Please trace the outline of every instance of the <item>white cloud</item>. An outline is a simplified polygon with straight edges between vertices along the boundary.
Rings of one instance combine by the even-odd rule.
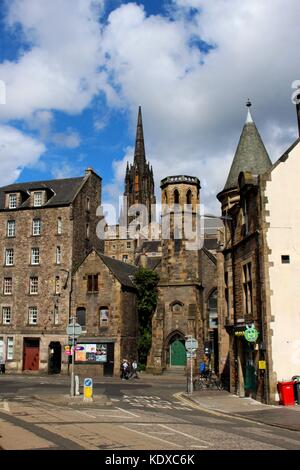
[[[103,73],[99,70],[100,56],[101,28],[98,20],[103,0],[54,0],[50,2],[43,0],[14,0],[9,3],[9,14],[7,18],[7,25],[13,29],[16,25],[21,26],[24,37],[30,44],[30,48],[21,54],[17,61],[6,61],[0,64],[0,76],[6,85],[7,97],[7,104],[0,109],[0,117],[6,119],[21,118],[28,119],[37,109],[50,110],[54,109],[71,113],[78,113],[88,106],[94,96],[102,90],[113,95]]]
[[[214,211],[220,210],[215,195],[224,185],[246,115],[244,104],[249,96],[253,101],[253,115],[272,159],[276,159],[296,135],[295,113],[291,101],[291,83],[298,78],[299,64],[298,52],[300,4],[298,0],[289,0],[288,8],[284,0],[175,0],[167,16],[157,15],[147,16],[142,6],[132,3],[123,4],[111,13],[106,24],[99,22],[104,0],[11,0],[9,4],[8,26],[12,28],[17,24],[21,26],[24,36],[30,47],[22,52],[16,61],[6,61],[0,64],[0,78],[6,82],[7,104],[0,107],[0,119],[26,119],[27,123],[40,129],[42,138],[48,137],[53,125],[53,110],[71,113],[79,113],[88,106],[92,106],[93,98],[103,91],[111,107],[130,107],[133,130],[136,122],[137,105],[142,104],[147,156],[153,164],[157,187],[160,179],[171,173],[188,173],[198,176],[202,183],[202,200]],[[122,191],[126,156],[119,162],[112,162],[116,178],[105,187],[104,199],[114,197],[118,187]],[[207,55],[197,47],[203,40],[214,46]],[[94,123],[95,130],[101,130],[106,122],[97,116]],[[76,137],[66,142],[76,145]]]
[[[300,3],[296,0],[290,0],[288,9],[284,0],[245,0],[241,2],[237,0],[178,0],[173,2],[177,10],[173,12],[172,20],[158,15],[147,17],[142,7],[132,4],[123,5],[110,14],[108,25],[104,31],[102,47],[106,54],[106,66],[113,82],[118,88],[120,98],[131,108],[133,128],[136,121],[137,104],[142,104],[147,155],[153,164],[156,178],[160,179],[170,173],[189,173],[197,175],[203,183],[202,198],[210,208],[220,209],[214,196],[224,185],[246,115],[245,101],[249,96],[253,101],[253,115],[272,159],[278,158],[280,153],[295,136],[296,123],[291,99],[291,83],[298,78],[299,63],[298,54]],[[215,46],[206,56],[197,49],[197,40],[204,40]],[[198,13],[194,11],[193,16],[187,15],[186,7],[200,8]],[[273,130],[281,128],[280,135]],[[290,136],[293,128],[294,136]]]
[[[46,151],[44,144],[27,135],[24,134],[10,126],[6,125],[0,125],[0,164],[1,168],[0,177],[0,185],[5,185],[14,182],[19,176],[22,170],[26,166],[33,165],[38,162],[39,157]]]

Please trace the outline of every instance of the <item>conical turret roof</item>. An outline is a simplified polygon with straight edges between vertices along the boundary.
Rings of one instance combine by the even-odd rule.
[[[271,168],[272,164],[260,135],[250,113],[251,102],[247,102],[248,109],[247,118],[239,142],[230,170],[225,186],[223,190],[224,191],[238,187],[238,178],[241,171],[248,171],[256,175],[260,175],[266,173]]]

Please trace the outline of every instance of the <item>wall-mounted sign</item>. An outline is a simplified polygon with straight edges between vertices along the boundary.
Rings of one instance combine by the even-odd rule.
[[[257,339],[259,335],[259,333],[256,329],[254,325],[254,323],[250,328],[247,324],[246,326],[245,333],[244,331],[245,339],[249,342],[255,342]]]
[[[262,360],[260,361],[259,362],[259,369],[263,369],[262,370],[266,369],[266,361]]]
[[[102,363],[107,362],[107,345],[102,343],[78,343],[77,346],[78,350],[75,351],[75,362],[96,363]]]

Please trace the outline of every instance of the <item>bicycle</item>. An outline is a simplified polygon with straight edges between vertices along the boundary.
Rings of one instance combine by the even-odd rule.
[[[219,390],[220,391],[224,389],[221,381],[218,377],[213,375],[211,373],[209,374],[198,374],[195,378],[193,382],[194,390],[215,389]]]

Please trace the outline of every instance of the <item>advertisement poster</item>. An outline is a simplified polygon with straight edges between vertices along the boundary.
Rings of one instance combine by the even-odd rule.
[[[76,344],[84,349],[75,351],[75,361],[78,362],[99,363],[103,363],[107,361],[107,345],[98,343],[99,344],[85,344],[80,343]]]

